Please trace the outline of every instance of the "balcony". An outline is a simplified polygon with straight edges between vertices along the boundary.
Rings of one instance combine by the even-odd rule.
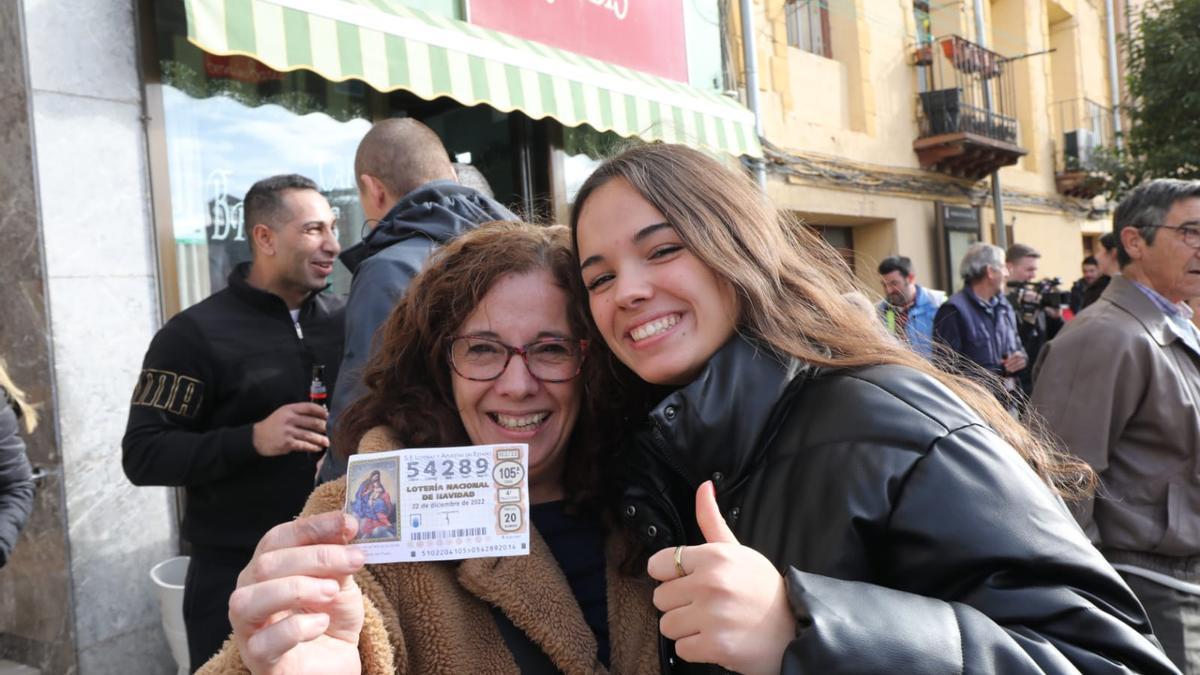
[[[1054,126],[1056,163],[1055,180],[1057,192],[1066,196],[1082,199],[1092,199],[1104,191],[1109,181],[1109,177],[1101,159],[1105,148],[1112,147],[1113,139],[1111,109],[1087,98],[1078,98],[1056,102],[1052,107],[1052,122]]]
[[[1011,113],[1015,98],[1015,91],[1009,62],[1003,56],[958,36],[946,36],[919,45],[914,56],[921,86],[918,103],[919,136],[913,145],[922,168],[938,171],[960,178],[977,181],[1001,167],[1015,164],[1027,151],[1018,145],[1017,121]]]

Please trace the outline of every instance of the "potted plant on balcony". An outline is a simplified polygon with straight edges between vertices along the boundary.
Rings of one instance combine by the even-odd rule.
[[[953,64],[955,68],[964,73],[978,73],[985,79],[990,79],[999,75],[1003,61],[997,54],[978,45],[957,36],[941,40],[941,44],[944,54]]]
[[[1087,160],[1081,162],[1078,156],[1068,155],[1064,158],[1064,171],[1055,174],[1056,190],[1062,195],[1083,199],[1090,199],[1105,192],[1114,177],[1105,167],[1103,157],[1116,156],[1105,148],[1097,147],[1090,151],[1094,154]]]
[[[917,66],[927,66],[932,64],[933,60],[933,46],[930,42],[917,45],[913,55],[913,64]]]

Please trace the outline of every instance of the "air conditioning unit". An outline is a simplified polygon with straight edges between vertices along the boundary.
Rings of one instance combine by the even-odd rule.
[[[1090,129],[1083,128],[1064,133],[1064,156],[1068,168],[1083,169],[1090,168],[1094,151],[1099,145],[1099,137]]]

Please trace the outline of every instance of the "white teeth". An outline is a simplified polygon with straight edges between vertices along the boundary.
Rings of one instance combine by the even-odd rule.
[[[671,315],[652,321],[637,327],[630,332],[631,338],[636,342],[662,333],[669,329],[678,323],[680,319],[679,314],[671,314]]]
[[[539,424],[548,417],[549,412],[541,412],[523,416],[517,417],[496,413],[495,418],[502,427],[515,430],[524,430]]]

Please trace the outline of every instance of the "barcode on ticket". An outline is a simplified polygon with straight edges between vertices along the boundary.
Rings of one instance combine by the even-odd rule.
[[[466,537],[482,536],[487,534],[487,528],[481,527],[474,528],[462,528],[449,530],[445,530],[414,532],[410,533],[410,541],[421,541],[441,539],[450,539]]]

